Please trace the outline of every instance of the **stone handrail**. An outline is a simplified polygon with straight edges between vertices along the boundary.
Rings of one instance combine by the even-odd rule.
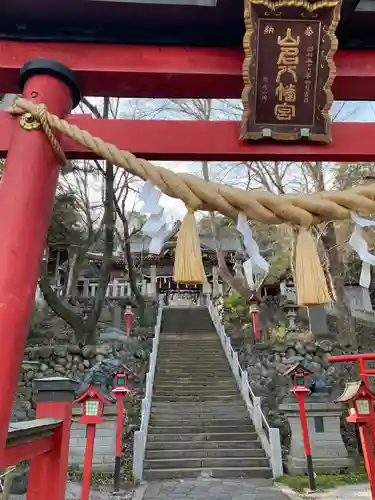
[[[134,435],[133,460],[133,478],[139,481],[142,480],[145,451],[152,400],[153,387],[158,349],[159,344],[163,305],[160,300],[154,334],[152,349],[149,360],[149,369],[146,378],[146,383],[145,396],[142,401],[141,414],[141,421],[140,430],[136,431]]]
[[[237,352],[234,351],[229,336],[226,334],[225,329],[221,322],[220,316],[216,308],[209,298],[207,302],[208,309],[213,323],[221,341],[224,350],[240,391],[250,417],[264,449],[269,458],[274,479],[283,475],[283,470],[281,446],[279,429],[270,427],[268,422],[262,411],[260,398],[255,395],[250,385],[247,371],[242,369],[239,362]]]

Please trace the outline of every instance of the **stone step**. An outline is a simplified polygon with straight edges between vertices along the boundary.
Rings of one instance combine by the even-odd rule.
[[[219,384],[215,384],[215,382],[210,380],[206,381],[202,381],[198,377],[193,379],[181,380],[179,379],[175,381],[169,377],[165,379],[155,377],[154,388],[155,389],[159,388],[164,390],[176,388],[177,387],[182,390],[187,389],[191,387],[195,387],[198,385],[205,388],[214,387],[223,388],[237,388],[236,382],[235,382],[233,377],[229,378],[225,381]]]
[[[191,458],[219,458],[223,457],[234,458],[255,457],[264,458],[265,456],[263,449],[249,446],[249,447],[241,449],[225,448],[217,448],[190,450],[192,449],[162,450],[150,450],[146,451],[146,459],[168,459]]]
[[[216,333],[212,333],[212,335],[205,334],[204,336],[195,335],[187,334],[187,336],[174,339],[174,338],[167,335],[167,337],[163,338],[163,333],[161,333],[159,344],[160,347],[179,347],[182,345],[191,347],[195,347],[198,345],[220,345],[221,341],[219,337]]]
[[[231,468],[210,468],[206,469],[202,468],[180,469],[175,468],[173,469],[144,469],[144,479],[149,480],[158,480],[192,478],[204,477],[223,478],[272,478],[271,468],[267,467],[249,467],[237,468],[233,467]]]
[[[157,441],[161,442],[166,441],[193,441],[197,442],[204,441],[229,441],[244,440],[255,441],[257,438],[257,434],[254,432],[242,433],[219,433],[217,434],[213,433],[181,434],[183,433],[173,434],[154,434],[149,431],[148,436],[149,441]]]
[[[182,336],[185,338],[191,338],[191,339],[207,337],[212,338],[217,337],[217,334],[213,327],[197,325],[196,327],[190,329],[190,324],[188,327],[187,323],[180,325],[176,325],[176,329],[173,325],[165,325],[161,327],[161,339],[174,339]],[[186,329],[189,328],[189,330]]]
[[[187,346],[181,345],[175,348],[164,348],[159,345],[158,353],[164,355],[170,355],[177,356],[181,358],[196,355],[203,359],[207,357],[220,358],[226,358],[225,352],[223,350],[221,345],[219,344],[213,346],[198,346],[195,348],[191,348]]]
[[[177,381],[172,384],[170,379],[167,384],[167,381],[160,382],[155,379],[154,389],[167,390],[173,390],[177,388],[181,391],[187,391],[193,388],[197,387],[198,384],[201,388],[210,389],[214,387],[220,389],[218,390],[225,389],[230,389],[235,388],[237,391],[238,389],[234,379],[228,381],[220,384],[210,383],[201,383],[198,379],[195,381],[191,381],[187,382],[183,381]]]
[[[190,414],[191,420],[192,422],[197,421],[201,421],[210,422],[214,420],[220,420],[249,419],[249,417],[245,411],[241,411],[231,412],[209,412],[193,414]],[[173,412],[165,413],[155,412],[151,413],[151,420],[157,419],[159,422],[161,418],[165,422],[169,421],[174,420],[178,421],[186,415],[190,415],[187,411],[185,412]]]
[[[202,345],[213,346],[217,346],[221,345],[221,340],[216,333],[208,336],[207,334],[203,337],[197,336],[193,337],[189,336],[185,339],[174,339],[168,335],[166,338],[164,338],[162,333],[159,342],[159,347],[172,348],[177,348],[182,346],[191,348],[195,348]]]
[[[148,432],[151,434],[176,434],[176,431],[182,434],[192,434],[211,433],[215,434],[224,433],[231,433],[235,434],[246,433],[254,433],[255,431],[254,426],[249,423],[247,424],[236,426],[227,426],[229,427],[214,425],[209,422],[200,425],[182,426],[178,428],[174,427],[167,426],[161,426],[153,424],[150,426]]]
[[[238,450],[258,448],[263,452],[260,442],[256,440],[246,440],[228,441],[222,440],[224,441],[185,441],[182,443],[178,441],[165,441],[161,442],[157,441],[148,441],[146,448],[148,450],[158,451],[177,450],[199,450],[216,449],[220,450],[225,449]]]
[[[197,368],[193,369],[187,368],[186,369],[182,368],[175,369],[169,368],[165,368],[161,369],[157,367],[156,370],[156,374],[176,378],[189,376],[202,377],[210,377],[217,378],[221,376],[222,374],[226,376],[233,376],[232,372],[230,371],[229,367],[224,369],[218,370],[215,368],[210,369],[206,368]]]
[[[171,332],[164,334],[162,331],[160,334],[160,340],[159,345],[171,345],[179,343],[185,343],[196,344],[202,342],[215,342],[220,341],[219,337],[215,331],[209,331],[211,332],[183,333],[175,333]]]
[[[189,372],[193,374],[205,374],[209,375],[213,372],[216,372],[217,374],[222,373],[225,375],[232,374],[231,367],[230,369],[229,363],[223,363],[219,365],[215,363],[211,364],[196,364],[188,364],[184,365],[183,363],[171,364],[164,364],[157,363],[156,367],[156,371],[160,372],[169,371],[173,371],[175,374]]]
[[[237,394],[223,395],[225,394],[205,395],[193,395],[195,396],[189,395],[164,395],[166,396],[158,395],[153,395],[152,400],[153,402],[166,401],[174,402],[201,401],[219,401],[223,402],[242,401],[241,397],[238,392]]]
[[[181,358],[182,359],[168,358],[163,359],[160,355],[158,358],[157,365],[160,368],[177,368],[181,367],[186,368],[192,367],[190,368],[228,368],[229,366],[228,360],[226,358],[220,359],[215,360],[210,358],[205,360],[192,357],[191,359]]]
[[[215,467],[224,468],[226,467],[230,468],[234,467],[238,468],[243,467],[265,467],[269,466],[269,462],[267,458],[255,457],[242,457],[238,458],[234,457],[222,457],[218,458],[192,458],[158,459],[146,459],[144,463],[145,469],[169,469],[176,468],[180,469],[201,468],[217,468]]]
[[[220,373],[222,372],[227,374],[232,372],[228,362],[227,361],[213,362],[209,362],[205,363],[201,362],[178,362],[170,360],[160,360],[160,362],[157,362],[156,369],[158,371],[165,371],[167,370],[177,372],[183,372],[188,371],[192,373],[210,373],[215,372]]]
[[[163,352],[158,351],[158,362],[166,362],[183,363],[190,364],[194,362],[199,363],[219,363],[228,362],[226,356],[221,354],[215,355],[210,352],[207,352],[206,355],[202,354],[202,350],[198,353],[190,352],[186,352],[180,351],[179,353]]]
[[[197,415],[204,413],[211,413],[215,414],[224,413],[230,413],[232,414],[238,411],[246,411],[245,405],[242,401],[238,401],[234,405],[233,401],[230,405],[223,404],[222,402],[212,401],[206,401],[204,402],[198,401],[193,405],[189,402],[182,402],[156,401],[153,398],[151,412],[157,411],[159,414],[176,413],[182,413],[190,416]]]
[[[180,387],[176,386],[174,390],[172,389],[164,389],[156,386],[153,392],[153,396],[167,396],[169,395],[174,396],[178,395],[179,396],[189,395],[194,396],[199,396],[222,395],[238,395],[239,393],[237,387],[229,388],[217,388],[201,387],[197,384],[192,386],[185,389],[181,389]]]
[[[212,365],[216,364],[225,365],[225,366],[229,364],[227,358],[224,356],[217,356],[217,357],[209,355],[207,356],[199,356],[194,354],[174,355],[168,355],[158,352],[158,365],[167,363],[170,364],[178,365],[182,364],[187,365],[204,365],[208,364]]]
[[[207,419],[207,417],[200,417],[200,416],[192,418],[187,417],[177,418],[175,416],[171,416],[168,418],[162,415],[155,417],[151,417],[150,425],[161,426],[167,426],[171,428],[176,428],[178,429],[184,426],[194,425],[198,425],[202,422],[207,424],[211,424],[217,426],[233,426],[252,425],[250,419],[248,418],[231,419],[225,418],[217,418]]]
[[[233,377],[229,378],[225,381],[219,384],[215,384],[214,380],[206,380],[202,381],[198,377],[196,378],[183,380],[179,379],[175,381],[169,377],[163,379],[155,377],[154,388],[168,389],[172,389],[177,387],[182,390],[199,385],[206,388],[211,387],[226,388],[230,388],[237,387],[236,383]]]
[[[237,418],[248,419],[248,422],[252,423],[248,415],[247,415],[245,411],[239,413],[237,412],[227,412],[213,413],[215,412],[196,414],[190,415],[192,424],[193,426],[195,422],[210,422],[216,420],[229,420]],[[182,412],[178,413],[174,412],[166,413],[160,413],[156,412],[151,414],[151,421],[159,423],[161,420],[166,423],[162,424],[167,426],[167,422],[174,420],[177,421],[184,418],[184,415],[189,414],[186,412]]]
[[[171,385],[171,383],[176,384],[189,384],[195,383],[195,381],[199,382],[205,385],[214,383],[218,385],[224,384],[235,383],[235,380],[232,373],[229,374],[214,378],[216,377],[210,374],[210,375],[203,377],[188,375],[183,375],[173,379],[167,376],[163,376],[155,374],[155,384],[163,385]]]
[[[229,364],[227,358],[223,355],[219,355],[215,356],[208,352],[207,355],[202,355],[202,351],[200,351],[200,355],[193,353],[189,352],[183,353],[165,353],[158,351],[158,363],[165,363],[167,362],[177,364],[183,363],[188,365],[193,364],[204,364],[208,363],[212,364],[217,363],[221,364],[225,363]]]
[[[203,342],[198,342],[190,343],[178,341],[178,342],[164,342],[159,343],[159,349],[163,352],[181,352],[182,349],[187,352],[196,352],[203,348],[208,351],[213,350],[211,351],[218,354],[223,353],[223,349],[221,343],[218,338],[217,341]]]
[[[177,322],[176,324],[172,323],[168,324],[165,323],[161,325],[161,333],[162,337],[168,337],[169,336],[182,335],[186,336],[191,335],[192,339],[198,336],[206,336],[208,334],[213,337],[217,334],[212,325],[206,324],[199,324],[193,325],[186,321],[179,324]]]
[[[177,349],[186,345],[186,350],[195,349],[202,345],[207,346],[205,350],[208,352],[211,349],[215,351],[220,348],[222,350],[221,342],[219,338],[216,333],[212,334],[207,333],[201,333],[197,332],[193,334],[179,333],[174,334],[170,332],[165,334],[161,333],[159,347],[163,348],[165,347],[168,349]],[[189,337],[189,342],[185,341]]]

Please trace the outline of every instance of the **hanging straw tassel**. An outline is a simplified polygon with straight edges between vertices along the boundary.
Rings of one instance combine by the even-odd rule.
[[[315,242],[309,229],[301,228],[298,233],[295,251],[295,274],[297,294],[297,300],[299,305],[303,305],[308,307],[332,302],[327,285],[323,269],[320,260]]]
[[[174,268],[174,279],[176,283],[200,284],[206,282],[206,278],[203,264],[199,238],[195,218],[194,213],[190,208],[184,218],[178,234],[176,248]]]

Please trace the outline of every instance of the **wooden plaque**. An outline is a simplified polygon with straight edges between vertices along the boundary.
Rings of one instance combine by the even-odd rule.
[[[331,131],[329,113],[333,100],[331,88],[337,71],[333,59],[338,45],[335,33],[340,17],[341,0],[245,0],[245,17],[246,31],[244,39],[245,58],[243,67],[244,87],[242,97],[244,108],[241,135],[241,139],[256,140],[260,139],[293,140],[305,139],[327,143],[331,142]]]

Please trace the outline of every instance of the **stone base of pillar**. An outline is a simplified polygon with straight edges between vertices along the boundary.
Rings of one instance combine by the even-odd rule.
[[[339,471],[342,469],[348,468],[352,465],[352,461],[349,457],[341,435],[340,424],[340,418],[343,411],[343,407],[330,401],[323,397],[315,396],[311,396],[305,400],[306,411],[310,443],[314,469],[317,472],[325,472],[330,473]],[[283,412],[288,421],[291,431],[291,437],[290,448],[286,463],[288,469],[288,473],[292,475],[299,475],[307,472],[300,418],[299,407],[295,399],[288,396],[279,407],[279,411]]]
[[[353,462],[349,457],[343,458],[337,457],[333,460],[330,458],[316,458],[312,457],[313,462],[314,472],[318,473],[335,474],[338,470],[343,469],[347,469],[353,466]],[[299,458],[288,456],[286,463],[287,471],[289,475],[303,475],[307,474],[306,458]]]

